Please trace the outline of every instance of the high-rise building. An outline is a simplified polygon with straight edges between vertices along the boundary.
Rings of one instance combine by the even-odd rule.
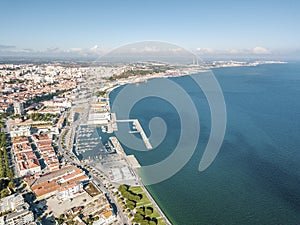
[[[22,115],[24,112],[24,107],[22,102],[15,102],[14,105],[14,111],[15,115]]]

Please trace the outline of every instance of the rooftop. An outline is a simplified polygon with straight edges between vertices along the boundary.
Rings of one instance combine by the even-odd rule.
[[[36,178],[32,177],[31,179],[29,178],[26,179],[34,193],[38,196],[42,196],[49,193],[57,191],[59,192],[65,190],[66,190],[75,186],[79,183],[85,180],[86,180],[90,179],[84,174],[84,171],[74,166],[66,166],[59,170],[52,172],[49,173],[43,176]]]

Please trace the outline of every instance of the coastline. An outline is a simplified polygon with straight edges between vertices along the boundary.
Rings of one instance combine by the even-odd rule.
[[[116,137],[110,137],[110,139],[114,144],[112,145],[117,146],[117,150],[121,155],[125,156],[125,158],[132,167],[132,169],[139,182],[139,185],[142,189],[145,194],[152,204],[155,209],[160,215],[161,217],[167,225],[172,225],[172,224],[169,219],[169,218],[166,214],[161,208],[160,206],[155,199],[151,194],[147,188],[143,183],[141,178],[143,177],[137,170],[137,168],[141,167],[134,155],[127,155],[122,146]],[[138,167],[133,166],[132,163],[129,158],[131,156],[135,159],[137,164],[138,164]]]
[[[155,203],[157,207],[156,207],[159,213],[161,214],[168,225],[172,225],[171,221],[170,220],[170,216],[167,215],[165,211],[162,210],[161,206],[160,206],[152,195],[151,192],[147,189],[147,185],[146,187],[142,182],[143,185],[141,186],[146,194],[147,196],[150,200],[151,201]]]
[[[242,67],[255,67],[260,65],[275,64],[288,64],[288,62],[284,61],[262,61],[248,62],[222,61],[218,61],[217,64],[213,63],[213,64],[209,66],[190,68],[180,71],[176,74],[167,73],[167,72],[163,73],[147,75],[142,77],[134,76],[126,78],[123,78],[119,80],[116,85],[114,85],[105,89],[107,98],[108,99],[107,103],[108,103],[110,108],[109,96],[111,92],[115,89],[128,84],[135,84],[147,82],[149,80],[157,78],[165,78],[180,77],[199,73],[204,72],[206,72],[213,69],[223,68]]]
[[[254,67],[259,65],[268,64],[284,64],[288,62],[279,62],[271,61],[273,62],[255,63],[245,65],[231,66],[218,66],[211,68],[207,69],[203,69],[203,68],[199,69],[198,72],[193,71],[192,73],[185,73],[177,74],[176,76],[172,75],[164,74],[161,76],[148,76],[143,79],[142,82],[146,82],[149,80],[157,78],[161,78],[180,77],[195,74],[207,71],[208,70],[215,68],[234,67],[245,67],[250,66]],[[155,198],[145,185],[143,183],[141,178],[143,178],[142,174],[140,174],[136,173],[138,177],[141,182],[141,186],[147,196],[155,205],[159,212],[162,216],[166,222],[166,223],[171,225],[172,224],[170,221],[170,216],[166,214],[167,213],[163,211]],[[139,77],[130,77],[126,79],[121,81],[120,84],[118,83],[115,85],[106,89],[106,98],[109,106],[109,110],[110,110],[110,106],[111,104],[110,99],[110,94],[116,89],[120,87],[124,86],[128,84],[134,84],[141,83],[141,79],[136,79]]]
[[[164,220],[165,221],[167,225],[172,225],[172,224],[169,218],[170,218],[161,208],[154,196],[153,196],[147,188],[142,181],[143,176],[139,173],[138,172],[136,168],[134,168],[135,173],[137,177],[140,182],[140,185],[144,192],[152,203],[158,212]],[[122,85],[117,85],[110,89],[108,93],[107,94],[107,99],[109,106],[111,105],[110,98],[110,96],[111,92],[119,87],[124,86]],[[122,148],[123,155],[124,153],[127,157],[128,156],[124,150],[122,146],[121,148]],[[140,162],[134,157],[139,165],[140,165]],[[118,142],[119,142],[117,138],[116,138]],[[126,84],[125,84],[123,85],[128,85]]]

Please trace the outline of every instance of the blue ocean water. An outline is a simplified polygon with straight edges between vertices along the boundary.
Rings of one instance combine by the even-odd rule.
[[[254,67],[219,68],[213,70],[222,88],[224,94],[228,116],[226,135],[219,154],[213,164],[203,172],[198,171],[199,163],[210,133],[210,113],[206,99],[202,92],[188,76],[171,79],[181,85],[192,98],[197,108],[201,124],[201,130],[199,142],[196,151],[191,159],[180,172],[166,181],[147,187],[173,224],[184,225],[219,224],[225,225],[240,224],[250,225],[257,224],[300,224],[300,96],[300,63],[292,62],[286,64],[261,65]],[[132,150],[124,147],[127,153],[134,154],[142,165],[150,165],[163,159],[169,155],[176,145],[180,132],[180,123],[178,115],[172,105],[163,100],[155,98],[147,98],[138,102],[131,112],[131,117],[139,119],[147,134],[149,134],[148,123],[152,117],[159,116],[165,120],[168,128],[168,133],[162,144],[155,149],[146,153]],[[112,102],[122,87],[112,92],[110,96]]]

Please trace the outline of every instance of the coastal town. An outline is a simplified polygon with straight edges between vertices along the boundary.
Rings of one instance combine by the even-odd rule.
[[[152,76],[159,76],[166,72],[166,68],[153,72],[142,66],[135,70],[127,66],[101,66],[89,67],[85,65],[51,63],[53,64],[0,64],[0,77],[1,87],[0,102],[1,124],[1,177],[0,224],[142,224],[171,224],[143,185],[137,171],[140,166],[134,156],[126,154],[113,132],[117,130],[116,116],[110,110],[108,96],[110,90],[127,82],[142,82]],[[103,142],[97,129],[101,129],[105,133],[110,134],[109,140]],[[90,81],[97,78],[96,84]],[[169,71],[174,74],[179,71]]]
[[[114,65],[91,65],[80,63],[0,64],[0,115],[1,119],[0,172],[0,224],[91,224],[95,225],[114,224],[137,224],[162,225],[171,223],[155,201],[144,185],[137,171],[141,167],[134,155],[128,155],[114,134],[118,129],[118,123],[127,122],[132,124],[132,132],[139,133],[147,149],[153,148],[137,119],[125,121],[117,120],[117,115],[111,111],[109,95],[112,90],[124,84],[145,82],[149,79],[165,77],[173,77],[196,73],[212,68],[239,66],[255,66],[259,64],[269,62],[225,62],[221,61],[198,65],[180,66],[154,62]]]
[[[0,225],[300,225],[300,100],[300,46],[299,41],[300,1],[202,1],[196,0],[182,1],[101,1],[97,0],[79,1],[2,0],[0,9]]]

